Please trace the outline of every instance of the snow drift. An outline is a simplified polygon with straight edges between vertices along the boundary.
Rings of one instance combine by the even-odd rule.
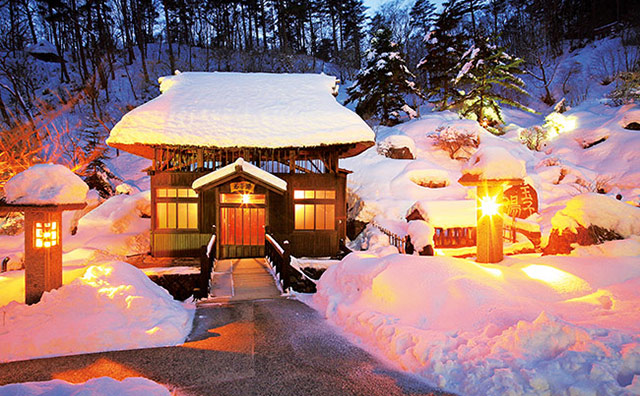
[[[351,253],[339,264],[330,267],[320,279],[312,304],[331,321],[354,335],[366,346],[396,363],[400,368],[418,374],[436,386],[464,395],[612,395],[637,394],[640,390],[640,309],[640,269],[636,257],[608,258],[605,271],[602,266],[602,258],[538,257],[507,258],[503,265],[482,265],[466,260],[444,257],[421,257],[393,254],[382,257],[371,252]]]
[[[0,308],[0,312],[4,318],[0,331],[0,362],[4,362],[34,358],[124,349],[177,345],[183,343],[192,328],[193,307],[174,300],[166,290],[154,284],[143,272],[124,262],[114,261],[88,267],[83,276],[60,288],[44,294],[40,303],[29,306],[13,302]]]

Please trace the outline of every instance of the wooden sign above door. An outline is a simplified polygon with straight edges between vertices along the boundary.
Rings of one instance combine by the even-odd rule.
[[[243,182],[238,182],[230,183],[230,189],[232,193],[250,194],[254,193],[255,188],[255,184],[245,181],[241,181]]]

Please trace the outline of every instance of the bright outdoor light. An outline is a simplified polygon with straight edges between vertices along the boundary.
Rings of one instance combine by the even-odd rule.
[[[35,248],[49,248],[58,244],[58,235],[57,224],[56,222],[46,223],[41,223],[37,222],[35,226]]]
[[[480,199],[480,208],[483,216],[493,216],[499,214],[499,209],[501,205],[496,201],[496,197],[491,197],[487,196]]]
[[[561,292],[591,291],[591,289],[588,283],[584,280],[568,272],[546,265],[532,264],[521,269],[529,278],[541,281],[545,283],[554,289]]]

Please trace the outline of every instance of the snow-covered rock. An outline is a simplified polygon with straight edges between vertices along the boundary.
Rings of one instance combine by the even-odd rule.
[[[72,204],[85,203],[86,198],[89,188],[83,180],[66,167],[62,165],[52,164],[39,164],[31,167],[24,171],[13,176],[4,186],[6,201],[11,204],[31,204],[35,205],[58,204]]]
[[[127,263],[114,261],[101,263],[86,268],[84,275],[58,289],[45,293],[39,303],[30,306],[14,302],[0,308],[4,319],[0,340],[0,362],[111,350],[177,345],[183,343],[192,328],[193,306],[175,301],[167,291],[154,283],[141,271]]]
[[[377,143],[378,152],[387,157],[395,159],[415,159],[415,143],[411,138],[405,135],[391,135]]]

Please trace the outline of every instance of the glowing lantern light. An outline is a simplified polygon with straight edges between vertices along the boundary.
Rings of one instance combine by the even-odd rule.
[[[251,201],[251,195],[249,194],[242,194],[242,203],[245,204],[249,204]]]
[[[501,205],[497,201],[497,197],[486,196],[480,199],[480,209],[482,213],[482,216],[494,216],[499,214],[499,210]]]
[[[35,225],[35,233],[34,244],[36,248],[49,248],[58,244],[58,237],[57,222],[53,221],[55,222],[43,223],[37,222]]]

